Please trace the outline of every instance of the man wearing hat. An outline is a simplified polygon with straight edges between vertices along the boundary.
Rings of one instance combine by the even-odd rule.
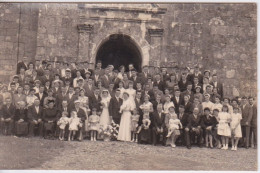
[[[123,101],[120,97],[121,92],[120,89],[116,89],[115,94],[116,95],[112,97],[109,104],[109,115],[112,116],[113,121],[117,124],[120,124],[121,116],[121,114],[119,113],[121,105],[122,105]]]

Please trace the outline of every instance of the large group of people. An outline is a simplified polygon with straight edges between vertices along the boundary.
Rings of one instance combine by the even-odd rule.
[[[102,62],[97,61],[95,69],[90,69],[88,62],[73,63],[61,62],[51,62],[38,60],[28,63],[28,58],[24,57],[17,65],[17,75],[13,76],[9,83],[0,82],[0,133],[4,135],[26,136],[30,137],[37,136],[49,139],[55,139],[73,141],[89,140],[94,141],[104,139],[103,133],[112,123],[116,124],[119,128],[116,140],[134,142],[141,144],[161,145],[174,147],[183,145],[190,149],[192,145],[196,144],[200,147],[227,149],[230,145],[232,151],[240,147],[250,148],[250,145],[256,148],[257,144],[257,107],[253,97],[238,97],[232,98],[224,97],[223,90],[223,85],[218,78],[218,74],[207,70],[201,72],[199,66],[194,66],[192,71],[189,67],[181,68],[172,66],[171,73],[164,67],[155,67],[151,75],[148,66],[143,66],[141,73],[135,69],[134,64],[130,64],[126,67],[122,65],[116,71],[112,64],[102,69]]]

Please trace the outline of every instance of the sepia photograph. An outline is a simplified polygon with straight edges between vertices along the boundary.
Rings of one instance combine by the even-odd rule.
[[[257,126],[257,2],[238,3],[172,2],[113,2],[107,3],[93,2],[0,2],[0,170],[93,170],[206,171],[258,171]]]

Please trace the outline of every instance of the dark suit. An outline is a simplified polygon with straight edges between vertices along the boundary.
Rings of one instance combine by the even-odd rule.
[[[182,96],[179,96],[179,100],[177,103],[177,100],[175,96],[174,95],[171,99],[171,100],[174,104],[175,108],[175,112],[178,113],[179,113],[179,107],[183,101],[181,97]]]
[[[109,104],[109,115],[112,116],[113,121],[117,124],[120,124],[121,116],[121,114],[119,113],[121,105],[122,105],[123,101],[121,98],[118,98],[118,101],[116,97],[112,97]]]
[[[45,105],[43,105],[44,103],[45,96],[46,98],[48,96],[44,91],[41,98],[40,99],[40,94],[38,93],[34,95],[38,97],[40,101],[40,105],[43,106]]]
[[[61,78],[61,79],[64,83],[65,85],[65,81],[68,80],[70,81],[70,86],[74,85],[73,84],[73,78],[71,77],[65,77],[67,76]]]
[[[97,99],[94,94],[93,96],[89,98],[89,102],[90,100],[89,105],[91,110],[94,108],[98,109],[97,110],[97,111],[101,111],[101,98],[99,95]]]
[[[143,114],[142,113],[142,111],[140,107],[142,105],[143,101],[140,99],[138,103],[138,101],[135,97],[135,102],[136,108],[138,112],[139,115]]]
[[[161,129],[162,127],[163,131],[162,133],[163,137],[163,145],[166,145],[166,137],[167,131],[165,123],[165,116],[167,116],[163,113],[162,112],[160,117],[158,111],[155,111],[153,114],[153,133],[152,131],[153,135],[153,144],[156,145],[159,137],[160,137],[160,133],[158,133],[157,128]]]
[[[212,86],[217,88],[217,90],[218,94],[222,97],[220,98],[223,98],[223,84],[219,82],[218,81],[216,87],[213,81],[212,83],[211,81],[210,85],[212,85]]]
[[[159,83],[156,81],[152,84],[155,86],[158,86],[158,89],[164,92],[165,88],[165,83],[164,82],[160,80]]]
[[[44,76],[42,76],[41,75],[40,80],[43,85],[45,85],[46,81],[50,81],[51,84],[53,79],[50,74],[48,78],[45,74]]]
[[[140,79],[141,81],[143,86],[147,81],[148,79],[148,77],[152,77],[151,74],[147,73],[147,75],[146,76],[144,72],[140,73],[139,74]]]
[[[180,95],[182,99],[182,103],[180,104],[184,104],[184,97],[185,95],[189,95],[190,96],[190,100],[189,100],[192,104],[194,99],[194,94],[191,90],[190,93],[187,89],[186,91],[182,92]]]
[[[192,74],[190,75],[190,79],[193,84],[194,82],[195,75],[197,78],[198,76],[198,80],[201,85],[203,82],[203,75],[199,73],[198,75]]]
[[[25,72],[28,68],[27,69],[28,65],[27,65],[22,61],[18,63],[17,66],[17,72],[15,73],[20,74],[20,69],[23,68],[25,69]]]
[[[70,110],[74,109],[75,107],[74,101],[77,100],[78,96],[74,94],[73,94],[70,99],[69,94],[68,92],[67,96],[68,106]]]
[[[15,119],[14,117],[15,125],[15,134],[18,135],[27,135],[28,133],[28,119],[27,114],[28,110],[26,109],[16,109],[15,114]],[[17,121],[21,119],[25,120],[23,122],[19,122]]]
[[[185,111],[183,112],[190,114],[192,114],[193,110],[193,104],[190,102],[188,102],[185,106],[185,103],[183,103]]]
[[[37,75],[40,77],[44,75],[44,70],[41,66],[37,71]]]
[[[4,120],[9,118],[12,120],[8,122],[1,121],[0,127],[1,125],[1,130],[5,135],[9,135],[13,134],[13,129],[15,113],[15,109],[16,109],[14,105],[11,104],[8,109],[7,105],[3,105],[1,109],[1,115],[0,115]]]
[[[242,135],[245,141],[244,140],[244,145],[245,147],[249,147],[250,130],[251,122],[253,114],[253,110],[252,106],[251,106],[248,104],[247,103],[244,107],[243,105],[241,106],[242,118],[241,123]]]
[[[193,114],[191,114],[188,119],[188,124],[186,128],[188,128],[188,131],[185,130],[185,134],[186,142],[187,147],[190,147],[191,146],[191,142],[190,138],[194,139],[196,135],[198,137],[197,140],[199,146],[203,145],[202,144],[202,142],[203,132],[201,126],[201,118],[203,118],[199,115],[198,114],[196,119]],[[194,128],[198,131],[193,131],[192,128]]]
[[[185,84],[182,79],[178,82],[178,85],[181,92],[185,92],[183,91],[187,90],[187,88],[188,80],[186,80]]]
[[[34,105],[33,105],[28,108],[28,113],[29,129],[29,134],[30,136],[34,136],[35,134],[35,127],[39,127],[37,129],[40,136],[42,136],[43,130],[43,123],[41,122],[37,124],[36,124],[33,122],[34,120],[39,121],[37,120],[42,119],[43,109],[42,105],[41,107],[40,105],[39,108],[38,114]]]
[[[251,133],[251,136],[253,131],[254,139],[254,144],[256,148],[257,142],[257,106],[255,103],[252,107],[253,111],[252,109],[253,114],[252,115],[251,126],[251,130],[250,135]],[[251,140],[251,137],[250,138]]]

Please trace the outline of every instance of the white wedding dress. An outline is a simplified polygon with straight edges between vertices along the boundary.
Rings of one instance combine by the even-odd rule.
[[[122,112],[122,114],[120,124],[118,136],[118,140],[123,141],[131,141],[131,115],[132,115],[130,111],[132,111],[134,107],[132,104],[130,99],[128,98],[129,99],[125,100],[120,108],[120,112]]]
[[[105,129],[106,129],[108,125],[110,125],[111,124],[109,114],[108,105],[109,107],[110,97],[106,97],[108,98],[102,98],[101,103],[102,105],[103,103],[103,108],[100,118],[100,126],[104,127],[102,128]]]

